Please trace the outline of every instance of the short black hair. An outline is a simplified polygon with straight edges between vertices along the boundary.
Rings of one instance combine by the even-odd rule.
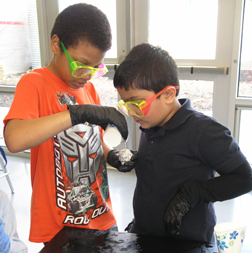
[[[140,89],[151,90],[157,93],[163,89],[168,85],[179,86],[178,71],[177,65],[174,60],[169,54],[169,53],[158,46],[154,46],[148,43],[142,43],[132,48],[124,60],[119,66],[116,71],[114,77],[114,87],[124,88],[126,91],[130,88],[136,88]],[[177,89],[176,96],[178,95],[180,89]]]
[[[74,47],[78,45],[79,41],[83,40],[100,49],[105,52],[111,48],[112,38],[111,32],[111,28],[108,20],[105,14],[95,6],[84,3],[78,3],[65,8],[62,12],[58,14],[51,32],[51,39],[55,33],[64,44],[67,49],[70,46]]]

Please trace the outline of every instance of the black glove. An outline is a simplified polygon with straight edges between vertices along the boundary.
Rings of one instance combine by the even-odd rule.
[[[128,233],[131,229],[133,225],[133,219],[127,226],[124,230],[125,231]]]
[[[178,235],[179,233],[179,229],[181,225],[181,221],[184,215],[189,211],[190,207],[189,203],[186,200],[182,191],[178,190],[174,197],[173,198],[170,202],[165,211],[164,217],[166,233],[170,235]]]
[[[137,151],[132,151],[131,149],[132,154],[133,154],[130,161],[125,163],[123,166],[119,160],[119,151],[117,150],[112,150],[114,149],[110,150],[107,156],[107,163],[113,167],[118,169],[118,171],[123,172],[129,172],[133,169],[134,169],[138,161],[138,158]]]
[[[230,174],[222,175],[206,180],[197,180],[183,184],[170,202],[166,209],[164,216],[165,225],[166,231],[170,234],[174,235],[178,234],[182,219],[185,214],[198,203],[206,203],[226,200],[237,197],[248,192],[252,190],[252,177],[251,166],[246,160],[244,163],[234,170]]]
[[[118,111],[113,107],[108,107],[96,105],[88,104],[86,105],[68,105],[68,110],[69,110],[72,123],[73,126],[78,124],[87,122],[91,124],[99,125],[100,126],[105,130],[108,124],[111,124],[116,126],[124,139],[126,140],[128,136],[128,130],[126,120],[124,116]]]

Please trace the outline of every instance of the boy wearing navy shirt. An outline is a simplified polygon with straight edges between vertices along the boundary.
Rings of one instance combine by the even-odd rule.
[[[227,128],[219,123],[214,119],[194,110],[191,106],[189,99],[178,99],[179,87],[178,73],[176,63],[166,51],[146,43],[134,46],[117,70],[114,77],[114,84],[122,100],[118,103],[120,107],[128,116],[132,116],[135,121],[140,124],[141,134],[138,152],[138,163],[135,168],[137,179],[133,202],[134,217],[130,232],[180,238],[206,242],[215,242],[213,230],[216,223],[216,219],[213,202],[231,199],[251,191],[252,187],[252,178],[251,167]],[[216,171],[221,176],[215,177]]]

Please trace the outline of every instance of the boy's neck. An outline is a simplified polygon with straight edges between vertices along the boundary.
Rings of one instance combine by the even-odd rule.
[[[48,65],[46,67],[48,70],[59,78],[61,79],[60,76],[59,76],[57,71],[56,70],[55,66],[53,62],[53,58]]]

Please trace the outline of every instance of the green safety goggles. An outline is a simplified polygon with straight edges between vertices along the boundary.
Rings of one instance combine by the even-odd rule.
[[[96,78],[100,77],[104,75],[108,72],[108,70],[104,63],[101,63],[99,67],[98,68],[94,68],[81,63],[77,61],[73,61],[67,51],[62,41],[60,41],[61,45],[66,56],[68,60],[70,72],[73,77],[76,78],[84,78],[90,75],[91,75],[91,78]]]

